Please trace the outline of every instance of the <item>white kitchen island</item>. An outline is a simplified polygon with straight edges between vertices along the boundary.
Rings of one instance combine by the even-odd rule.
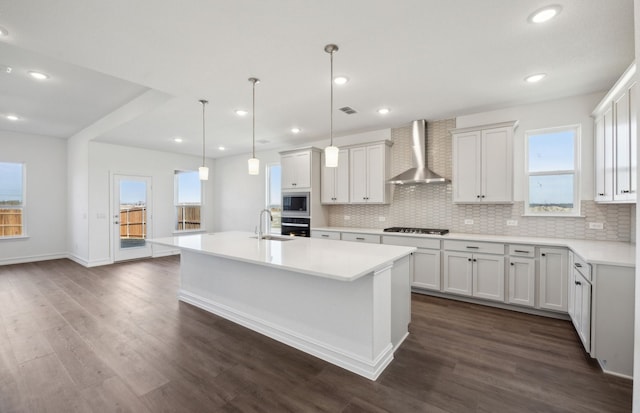
[[[230,320],[372,380],[376,379],[393,358],[393,354],[407,336],[410,317],[410,255],[416,248],[385,245],[376,245],[297,237],[287,241],[271,240],[257,240],[254,234],[243,232],[225,232],[219,233],[190,235],[149,240],[153,243],[179,248],[181,252],[181,284],[178,299]]]

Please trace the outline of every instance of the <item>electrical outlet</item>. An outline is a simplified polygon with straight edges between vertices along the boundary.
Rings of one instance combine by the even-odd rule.
[[[350,216],[346,215],[344,217],[345,222],[346,221],[350,220]]]
[[[604,227],[603,223],[599,222],[590,222],[589,225],[589,229],[602,230],[604,229]]]
[[[379,216],[378,218],[379,222],[384,222],[386,221],[386,217],[384,216]]]
[[[507,226],[518,226],[518,221],[516,220],[507,220],[506,223]]]
[[[464,222],[465,225],[472,225],[474,224],[474,220],[472,219],[465,219]]]

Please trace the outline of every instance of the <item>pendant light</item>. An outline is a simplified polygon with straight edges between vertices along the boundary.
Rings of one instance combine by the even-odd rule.
[[[330,100],[330,145],[324,149],[325,159],[325,167],[337,167],[338,165],[339,148],[333,145],[333,75],[333,54],[339,50],[338,46],[334,44],[329,44],[324,47],[325,52],[330,53],[330,85],[331,89]]]
[[[256,158],[255,153],[255,85],[261,81],[256,78],[252,77],[248,79],[252,84],[253,91],[252,95],[253,105],[252,111],[253,119],[253,123],[252,130],[253,128],[252,143],[252,157],[248,161],[248,171],[250,175],[259,175],[260,169],[260,161]]]
[[[203,99],[198,101],[202,104],[202,165],[199,169],[199,178],[202,182],[208,180],[209,168],[205,164],[205,105],[209,102]]]

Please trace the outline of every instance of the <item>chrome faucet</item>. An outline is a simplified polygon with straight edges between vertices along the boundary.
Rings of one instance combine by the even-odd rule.
[[[267,231],[263,232],[263,228],[264,222],[263,215],[265,212],[269,215],[270,221],[269,221],[270,223],[273,219],[272,215],[269,209],[263,209],[260,213],[259,219],[258,234],[258,240],[263,239],[264,234],[265,232],[269,232],[268,228]]]

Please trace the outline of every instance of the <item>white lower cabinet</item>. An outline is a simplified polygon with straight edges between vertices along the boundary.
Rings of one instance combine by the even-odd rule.
[[[417,247],[417,249],[412,258],[411,268],[412,280],[412,287],[416,287],[424,289],[440,291],[441,287],[441,263],[440,240],[427,238],[417,238],[401,236],[390,236],[386,235],[382,237],[382,244]]]
[[[567,290],[568,282],[568,251],[564,248],[540,248],[539,287],[539,308],[544,309],[553,310],[567,313],[568,309],[568,294]]]
[[[531,258],[509,257],[509,274],[508,303],[531,307],[535,307],[535,259]]]
[[[444,279],[443,291],[458,294],[466,295],[496,301],[504,301],[504,256],[485,254],[469,253],[453,251],[444,251]]]
[[[582,342],[585,349],[588,353],[591,351],[591,298],[592,288],[590,280],[590,272],[585,271],[590,267],[577,257],[572,254],[572,266],[570,271],[568,287],[569,291],[568,297],[569,301],[568,306],[568,311],[574,326]]]
[[[360,242],[378,244],[380,244],[381,236],[373,234],[353,233],[341,233],[341,240],[345,241]]]

